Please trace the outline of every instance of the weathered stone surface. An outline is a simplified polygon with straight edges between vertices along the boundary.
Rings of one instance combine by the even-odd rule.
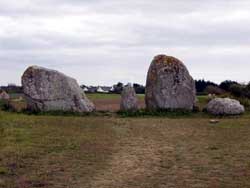
[[[196,94],[195,83],[184,64],[179,60],[174,57],[163,55],[157,55],[153,60],[150,66],[147,77],[146,89],[146,93],[145,100],[147,109],[151,110],[160,109],[183,109],[192,110],[195,104]]]
[[[241,114],[245,112],[244,106],[240,104],[240,102],[236,100],[228,98],[216,98],[212,100],[211,100],[206,107],[206,110],[210,113],[214,115],[237,115]]]
[[[36,66],[31,66],[23,73],[22,79],[23,91],[26,97],[28,104],[28,109],[35,111],[53,111],[57,110],[79,112],[90,112],[94,110],[94,104],[88,100],[83,91],[79,86],[76,80],[61,73],[57,71],[44,68]]]
[[[9,100],[10,98],[9,94],[7,92],[3,91],[0,93],[0,100]]]
[[[124,87],[121,95],[121,102],[120,107],[121,111],[134,111],[138,110],[138,101],[135,90],[134,89],[132,86],[128,85],[129,86]]]

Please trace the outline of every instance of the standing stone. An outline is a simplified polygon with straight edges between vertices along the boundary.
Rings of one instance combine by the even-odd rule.
[[[94,104],[88,100],[83,91],[79,86],[76,80],[61,73],[57,71],[44,68],[36,66],[30,66],[24,73],[22,77],[22,81],[23,91],[26,97],[28,105],[28,109],[34,111],[54,111],[58,110],[62,111],[85,112],[90,112],[94,110]]]
[[[121,111],[134,111],[138,110],[138,101],[135,90],[134,89],[132,86],[128,85],[129,86],[124,87],[121,95],[121,102],[120,107]]]
[[[244,106],[240,104],[240,102],[234,99],[226,98],[216,98],[212,100],[207,104],[206,109],[208,112],[209,113],[215,115],[237,115],[241,114],[245,112]]]
[[[0,93],[0,100],[9,100],[10,98],[9,94],[7,92],[3,91]]]
[[[147,110],[166,109],[183,109],[192,110],[195,104],[196,94],[195,83],[184,64],[181,61],[174,57],[163,55],[157,55],[153,60],[150,66],[147,77],[146,90],[146,94],[145,99]]]

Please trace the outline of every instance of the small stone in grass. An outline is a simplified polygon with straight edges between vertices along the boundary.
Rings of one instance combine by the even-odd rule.
[[[219,120],[215,119],[211,119],[210,122],[211,124],[215,124],[219,123]]]

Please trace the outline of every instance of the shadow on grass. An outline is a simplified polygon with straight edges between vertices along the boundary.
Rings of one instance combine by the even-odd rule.
[[[55,111],[51,111],[43,112],[39,111],[41,112],[31,111],[26,110],[21,112],[27,115],[45,116],[67,116],[84,117],[91,116],[95,117],[96,116],[112,116],[113,114],[112,112],[104,111],[85,112],[78,112],[62,111],[59,110]]]
[[[23,110],[19,112],[16,112],[10,109],[6,108],[2,108],[3,111],[21,114],[39,116],[54,116],[75,117],[121,117],[123,118],[136,117],[140,118],[145,117],[158,117],[175,118],[173,119],[180,118],[215,118],[219,119],[228,118],[250,118],[250,112],[248,111],[241,115],[212,115],[205,111],[206,110],[200,111],[199,109],[195,108],[194,110],[178,109],[162,109],[154,110],[140,109],[136,111],[116,111],[118,112],[105,111],[82,112],[60,111],[62,110],[50,111],[43,112],[41,111],[37,111]]]
[[[126,117],[153,117],[151,116],[160,117],[167,117],[171,118],[186,117],[191,117],[195,114],[196,114],[200,113],[198,111],[194,111],[182,109],[178,109],[174,110],[170,109],[165,109],[153,110],[139,109],[141,110],[133,111],[119,111],[116,113],[120,116],[125,118]]]

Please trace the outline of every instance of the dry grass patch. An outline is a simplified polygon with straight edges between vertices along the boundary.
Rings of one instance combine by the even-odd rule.
[[[162,117],[158,118],[128,118],[106,117],[91,117],[31,116],[0,112],[0,187],[19,188],[31,187],[80,188],[97,188],[124,188],[197,187],[250,187],[250,164],[249,160],[250,154],[250,119],[247,115],[240,118],[224,118],[216,125],[209,123],[209,118],[203,117],[170,119]]]

